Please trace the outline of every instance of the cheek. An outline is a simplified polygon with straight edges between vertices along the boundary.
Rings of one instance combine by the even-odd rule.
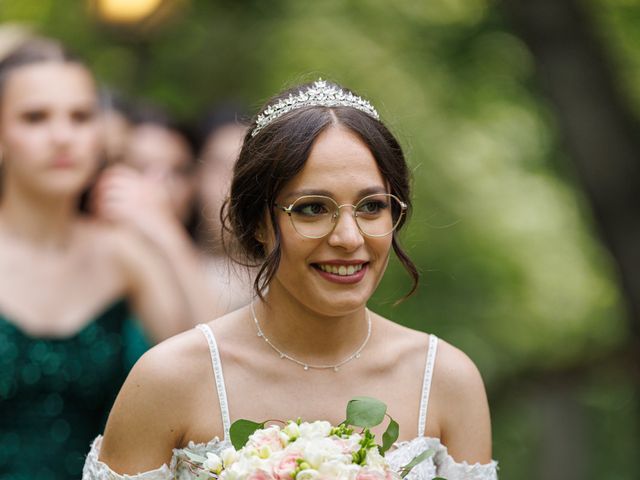
[[[392,240],[391,236],[388,237],[378,238],[374,238],[368,239],[369,243],[369,249],[379,260],[383,261],[382,266],[384,270],[387,265],[392,247]]]
[[[97,127],[93,126],[88,126],[85,128],[79,129],[78,138],[81,149],[88,154],[97,155],[102,147],[103,147],[103,143],[100,138],[98,132]]]

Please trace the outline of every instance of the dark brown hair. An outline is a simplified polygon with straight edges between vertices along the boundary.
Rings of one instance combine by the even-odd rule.
[[[1,101],[5,85],[7,78],[11,71],[17,68],[28,65],[46,62],[71,63],[76,63],[86,67],[86,64],[78,57],[65,48],[60,42],[51,39],[35,37],[31,39],[26,40],[13,50],[0,61],[0,101]]]
[[[229,198],[225,204],[224,217],[225,234],[232,232],[242,257],[240,261],[246,265],[261,264],[253,286],[260,297],[277,271],[281,257],[281,235],[272,206],[283,187],[302,170],[319,135],[330,126],[340,126],[346,128],[358,136],[370,150],[382,175],[388,182],[391,192],[408,205],[407,215],[411,211],[410,178],[409,170],[399,143],[383,123],[355,108],[340,106],[335,107],[305,106],[284,114],[252,136],[255,121],[245,137],[240,155],[236,164]],[[405,214],[393,234],[392,246],[401,263],[412,278],[412,286],[405,298],[416,291],[419,275],[417,269],[399,243],[398,233],[407,219]],[[275,241],[273,250],[268,254],[262,243],[256,238],[263,225],[266,211],[274,233]],[[309,83],[285,91],[267,102],[265,107],[291,95],[309,89]]]

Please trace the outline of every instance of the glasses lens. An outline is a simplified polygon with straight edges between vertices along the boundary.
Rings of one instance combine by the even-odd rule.
[[[374,194],[366,197],[359,201],[355,208],[356,220],[360,229],[364,234],[375,237],[388,235],[396,228],[402,216],[404,208],[402,203],[395,196],[388,194]]]
[[[291,218],[293,225],[297,232],[304,236],[312,238],[320,238],[330,233],[333,227],[333,221],[339,206],[330,198],[321,196],[304,196],[297,199],[292,206],[291,211]]]

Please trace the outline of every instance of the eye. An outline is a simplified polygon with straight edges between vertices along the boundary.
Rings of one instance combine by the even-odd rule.
[[[94,119],[95,115],[93,110],[83,109],[79,109],[81,110],[76,110],[71,113],[71,117],[73,122],[78,124],[82,124],[90,122]]]
[[[292,212],[298,215],[310,217],[318,216],[323,215],[330,213],[330,209],[325,202],[314,200],[309,201],[304,201],[294,205]]]
[[[379,199],[371,199],[365,201],[358,206],[358,213],[366,215],[376,215],[389,208],[389,202]]]
[[[22,113],[21,117],[26,123],[31,124],[36,124],[40,123],[44,121],[48,118],[48,113],[44,110],[30,110]]]

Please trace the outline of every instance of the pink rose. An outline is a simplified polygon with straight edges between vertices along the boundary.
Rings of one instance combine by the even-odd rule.
[[[282,458],[278,465],[274,469],[274,475],[277,480],[290,480],[293,476],[298,465],[297,460],[301,458],[300,454],[294,453],[289,454]]]
[[[358,473],[355,480],[385,480],[385,473],[375,470],[367,469],[365,468]]]
[[[256,470],[252,472],[246,477],[246,480],[274,480],[274,477],[269,473],[265,471],[261,470]]]
[[[254,447],[259,450],[265,446],[269,447],[271,451],[277,451],[282,450],[283,446],[282,441],[280,437],[279,430],[273,427],[271,427],[261,431],[258,431],[251,436],[248,443]]]

